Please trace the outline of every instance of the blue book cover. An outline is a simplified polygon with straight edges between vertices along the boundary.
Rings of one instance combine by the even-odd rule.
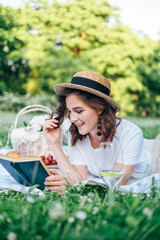
[[[8,172],[17,182],[25,185],[28,186],[38,185],[38,188],[42,190],[45,188],[44,182],[46,177],[50,175],[51,175],[43,161],[38,157],[30,156],[22,157],[18,159],[16,159],[6,156],[0,156],[0,162],[2,165]]]

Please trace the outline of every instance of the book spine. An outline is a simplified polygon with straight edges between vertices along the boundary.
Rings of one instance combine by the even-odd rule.
[[[30,181],[26,176],[23,171],[16,162],[11,162],[10,165],[14,168],[24,181],[27,185],[31,186],[32,185]]]

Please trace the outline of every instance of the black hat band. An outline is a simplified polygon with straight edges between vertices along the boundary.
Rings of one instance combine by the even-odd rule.
[[[71,84],[75,84],[85,86],[92,89],[96,90],[109,96],[110,94],[110,90],[106,87],[100,83],[93,81],[93,80],[81,77],[73,77],[71,83]]]

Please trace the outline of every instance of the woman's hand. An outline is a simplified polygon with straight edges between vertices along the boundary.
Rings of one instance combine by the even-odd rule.
[[[49,141],[53,144],[57,142],[60,142],[61,133],[61,129],[62,128],[58,127],[57,128],[58,120],[54,119],[49,119],[51,120],[47,120],[47,121],[43,128],[43,133],[47,139]]]
[[[66,180],[59,174],[54,170],[49,170],[52,175],[46,178],[44,183],[46,186],[46,188],[45,189],[53,191],[58,192],[61,194],[63,194],[66,189]]]

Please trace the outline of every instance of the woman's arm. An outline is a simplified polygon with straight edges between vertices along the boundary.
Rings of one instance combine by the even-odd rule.
[[[59,167],[62,174],[62,176],[67,176],[67,180],[68,184],[72,184],[72,185],[76,183],[81,181],[86,180],[87,173],[87,169],[86,166],[72,165],[71,164],[66,157],[60,145],[60,143],[57,144],[59,145],[54,144],[53,147],[54,154]]]
[[[125,165],[125,168],[123,177],[119,183],[117,184],[120,185],[125,185],[127,183],[131,176],[133,171],[134,171],[135,165]],[[114,169],[117,170],[121,170],[123,166],[122,164],[118,163],[116,163]]]
[[[66,181],[67,179],[67,184],[74,184],[81,181],[86,180],[86,175],[87,173],[86,166],[72,166],[71,164],[66,157],[63,151],[60,143],[61,131],[60,127],[57,128],[58,121],[55,119],[50,119],[52,120],[48,120],[44,127],[43,132],[45,136],[52,145],[53,151],[57,162],[63,177],[67,175]]]

